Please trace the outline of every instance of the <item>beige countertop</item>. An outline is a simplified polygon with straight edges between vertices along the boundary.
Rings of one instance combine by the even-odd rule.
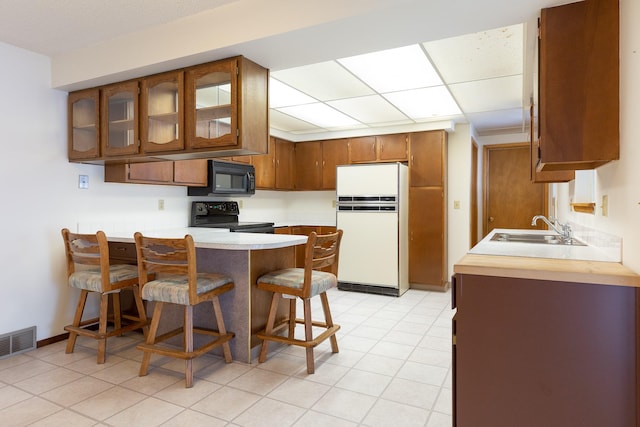
[[[306,244],[307,236],[296,235],[230,232],[226,229],[188,227],[181,228],[150,230],[140,230],[144,235],[149,237],[166,238],[181,238],[188,234],[192,235],[196,248],[236,250],[249,250],[272,249]],[[108,240],[114,242],[134,243],[133,237],[133,233],[123,233],[113,232],[107,234]]]

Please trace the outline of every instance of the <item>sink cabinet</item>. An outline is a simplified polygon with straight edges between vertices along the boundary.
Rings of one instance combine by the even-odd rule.
[[[618,0],[586,0],[555,7],[542,9],[539,32],[539,146],[532,152],[537,171],[547,171],[593,169],[619,157],[619,9]]]
[[[452,279],[453,307],[457,309],[453,319],[453,425],[459,427],[494,427],[637,426],[637,317],[638,292],[636,287],[466,274],[456,274]]]

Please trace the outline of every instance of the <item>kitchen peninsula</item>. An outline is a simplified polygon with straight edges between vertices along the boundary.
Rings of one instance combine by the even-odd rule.
[[[222,273],[234,279],[235,289],[219,297],[227,329],[236,335],[230,342],[233,359],[245,363],[250,363],[257,353],[260,342],[254,335],[265,326],[271,297],[269,293],[256,289],[256,280],[259,276],[273,270],[295,266],[295,247],[306,243],[307,237],[298,235],[249,233],[234,233],[224,229],[192,228],[169,229],[141,231],[145,236],[163,238],[184,237],[187,233],[193,236],[196,248],[198,271]],[[136,263],[136,256],[133,233],[107,233],[111,258],[120,262]],[[184,320],[181,307],[170,305],[164,309],[159,331],[161,332],[171,329]],[[216,328],[216,323],[209,304],[200,304],[194,308],[194,324],[203,327]],[[147,302],[147,312],[152,313],[152,302]],[[196,337],[195,346],[199,344]]]
[[[581,254],[594,255],[590,248],[559,248],[547,244],[549,257],[540,256],[542,244],[530,243],[492,242],[490,234],[453,266],[452,304],[456,311],[453,321],[453,396],[454,426],[604,426],[638,426],[640,420],[638,412],[639,330],[640,276],[618,262],[579,258]],[[579,254],[563,258],[560,254]]]

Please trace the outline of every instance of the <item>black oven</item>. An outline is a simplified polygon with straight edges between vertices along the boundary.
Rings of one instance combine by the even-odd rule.
[[[267,233],[274,233],[274,222],[238,222],[239,208],[237,201],[197,201],[192,202],[190,222],[191,227],[227,228],[232,232]]]

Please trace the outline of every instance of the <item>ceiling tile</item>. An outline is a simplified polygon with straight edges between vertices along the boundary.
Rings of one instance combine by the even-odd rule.
[[[419,45],[408,46],[340,59],[338,61],[353,73],[378,92],[382,93],[442,85],[442,81]]]
[[[271,77],[269,84],[269,102],[270,108],[274,108],[318,102],[317,100],[286,84],[272,78]]]
[[[326,102],[331,106],[363,123],[370,124],[385,122],[408,120],[408,118],[400,111],[381,96],[379,95],[371,95],[362,97],[345,99]]]
[[[279,108],[278,111],[308,122],[320,127],[325,128],[356,126],[362,125],[352,118],[323,103],[304,104],[303,105]]]
[[[375,92],[337,62],[333,61],[319,63],[270,73],[272,77],[278,80],[296,88],[302,92],[321,101],[325,101],[346,98],[357,97],[372,94]]]
[[[501,129],[510,129],[516,127],[522,127],[523,121],[525,117],[524,110],[520,108],[513,109],[485,112],[468,114],[467,117],[473,124],[475,129],[480,133],[490,130],[495,131]]]
[[[272,109],[270,112],[270,127],[285,132],[297,133],[311,131],[324,131],[324,129],[307,122]]]
[[[446,83],[454,83],[519,74],[523,74],[524,60],[524,23],[508,27],[490,30],[467,35],[430,42],[422,43],[431,59]]]
[[[523,84],[521,76],[511,76],[463,83],[453,84],[449,86],[451,92],[463,111],[467,114],[477,112],[515,108],[521,108],[523,104],[522,98]]]

